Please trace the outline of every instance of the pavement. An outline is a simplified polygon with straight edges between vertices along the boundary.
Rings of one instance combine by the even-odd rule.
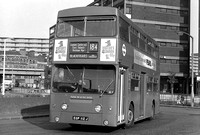
[[[179,114],[183,114],[196,115],[200,115],[200,107],[183,106],[179,105],[168,105],[164,104],[166,105],[161,104],[160,107],[160,109],[161,107],[160,112],[171,112]]]
[[[27,94],[16,93],[10,92],[6,92],[4,96],[2,95],[0,95],[0,120],[9,119],[23,119],[37,117],[45,117],[49,116],[49,100],[48,96],[49,94],[44,95],[40,94],[39,95],[33,94],[25,95]]]
[[[1,115],[0,113],[0,120],[5,120],[20,119],[34,118],[39,117],[48,117],[49,116],[49,112],[34,113],[33,111],[33,113],[25,115],[18,115],[12,114],[4,115],[6,114]]]
[[[21,114],[17,113],[16,113],[0,114],[0,120],[5,120],[20,119],[34,118],[37,117],[48,117],[49,115],[49,107],[47,106],[43,106],[38,109],[33,109],[35,108],[28,109],[25,111],[21,111]]]

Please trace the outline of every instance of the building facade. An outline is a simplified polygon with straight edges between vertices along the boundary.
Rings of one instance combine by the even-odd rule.
[[[47,54],[48,56],[49,52],[49,39],[47,38],[11,38],[13,39],[6,37],[0,37],[0,51],[3,51],[4,49],[4,42],[6,45],[6,51],[13,50],[18,51],[22,50],[22,49],[26,51],[26,52],[35,51],[36,56],[38,54]]]
[[[199,54],[198,53],[194,53],[193,56],[193,70],[195,77],[199,76],[199,62],[200,58],[199,60]],[[192,67],[192,55],[190,58],[190,73],[191,75]]]
[[[194,86],[195,94],[199,95],[200,93],[200,73],[199,66],[200,60],[199,53],[194,53],[193,58],[193,66],[194,80]],[[190,76],[192,73],[192,55],[190,58]]]
[[[122,11],[129,18],[134,22],[141,28],[149,35],[157,41],[160,46],[160,69],[161,73],[160,84],[160,89],[161,93],[179,93],[190,94],[190,75],[189,71],[190,61],[190,40],[188,36],[184,34],[182,35],[178,35],[177,32],[183,32],[190,33],[190,0],[96,0],[87,6],[110,6],[115,7]],[[173,78],[173,80],[170,79]]]
[[[6,37],[0,37],[0,85],[3,81],[3,74],[4,54],[4,45],[5,47],[5,80],[12,81],[13,85],[17,87],[24,87],[39,88],[43,88],[44,86],[44,77],[45,69],[47,65],[47,60],[49,52],[49,39],[35,38],[15,38],[11,39]]]

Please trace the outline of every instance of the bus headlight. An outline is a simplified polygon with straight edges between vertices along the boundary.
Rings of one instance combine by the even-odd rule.
[[[96,112],[100,112],[102,110],[102,106],[100,105],[96,105],[95,110]]]
[[[66,110],[68,107],[68,105],[66,104],[64,104],[61,106],[62,110]]]

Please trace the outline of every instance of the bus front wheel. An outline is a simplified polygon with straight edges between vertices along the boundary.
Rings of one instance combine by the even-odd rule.
[[[127,123],[125,124],[125,128],[128,128],[133,127],[134,123],[134,109],[133,105],[130,105],[127,116]]]

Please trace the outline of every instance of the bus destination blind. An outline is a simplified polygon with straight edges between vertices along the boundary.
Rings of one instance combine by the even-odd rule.
[[[86,42],[71,42],[69,45],[69,58],[72,59],[97,59],[98,57],[98,42],[88,42],[90,43]]]

